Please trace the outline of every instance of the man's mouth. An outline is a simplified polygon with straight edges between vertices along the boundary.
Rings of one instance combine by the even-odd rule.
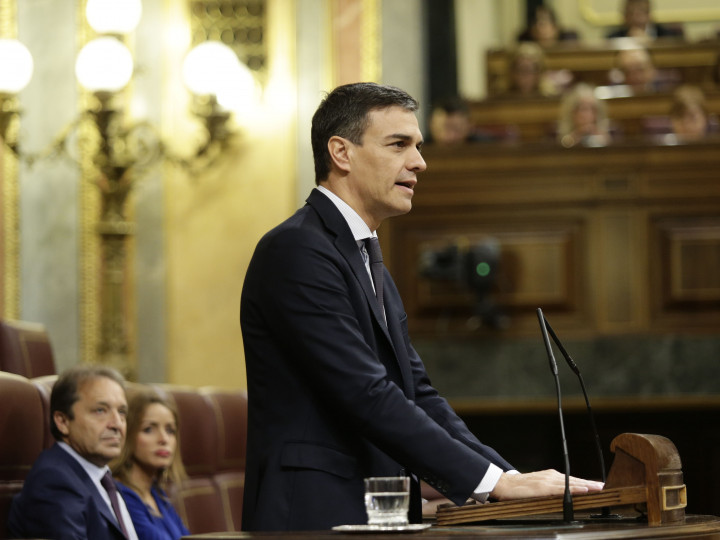
[[[413,190],[416,183],[416,181],[414,180],[409,180],[407,181],[400,181],[395,183],[395,185],[397,185]]]

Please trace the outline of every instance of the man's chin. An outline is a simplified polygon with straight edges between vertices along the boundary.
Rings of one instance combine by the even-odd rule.
[[[412,208],[412,203],[410,199],[408,199],[402,204],[398,205],[398,210],[397,215],[403,215],[409,213]]]

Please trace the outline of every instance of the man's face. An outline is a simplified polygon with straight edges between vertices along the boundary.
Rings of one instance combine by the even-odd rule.
[[[696,105],[690,105],[685,110],[683,114],[672,119],[673,130],[680,139],[686,141],[692,141],[701,140],[707,133],[708,120],[706,114],[700,106]]]
[[[55,411],[54,420],[64,439],[76,452],[95,465],[102,467],[119,455],[124,442],[126,430],[127,403],[124,390],[117,382],[105,377],[99,377],[84,381],[78,388],[79,399],[73,405],[72,410],[74,418],[70,419],[63,413]]]
[[[627,50],[621,52],[620,67],[624,74],[626,84],[632,87],[637,91],[642,91],[647,90],[655,77],[655,70],[649,57],[644,51],[638,50]]]
[[[464,142],[467,138],[470,132],[471,127],[469,118],[461,112],[448,113],[441,109],[434,111],[431,120],[431,129],[434,142],[441,144],[455,144]]]
[[[525,57],[519,57],[515,63],[512,74],[516,88],[520,93],[525,95],[530,94],[535,94],[538,90],[541,73],[541,69],[537,62],[531,58]]]
[[[369,112],[369,125],[363,136],[361,145],[356,145],[348,141],[348,157],[349,173],[347,179],[352,201],[348,201],[373,231],[384,219],[409,212],[414,188],[417,182],[416,173],[426,170],[426,165],[420,153],[423,138],[414,113],[399,107],[392,107],[385,109]]]
[[[538,43],[550,45],[555,43],[557,40],[559,31],[552,18],[547,12],[542,11],[536,14],[537,16],[535,24],[531,30],[532,35]]]
[[[650,7],[649,2],[641,0],[639,1],[631,1],[627,2],[625,10],[625,17],[626,25],[630,28],[637,28],[644,29],[650,21]]]

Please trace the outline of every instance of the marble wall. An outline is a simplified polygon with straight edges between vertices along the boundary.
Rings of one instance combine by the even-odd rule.
[[[720,336],[663,335],[659,336],[629,335],[580,340],[563,340],[563,345],[580,370],[591,398],[666,397],[720,395]],[[474,400],[515,400],[554,399],[556,395],[554,379],[539,329],[537,339],[503,339],[490,337],[460,340],[440,339],[415,339],[414,345],[421,356],[435,386],[449,399]],[[554,348],[563,397],[582,397],[579,381],[566,363],[559,350]]]
[[[68,159],[38,161],[34,166],[21,165],[18,175],[20,258],[20,317],[27,320],[42,322],[47,326],[57,357],[58,368],[74,365],[80,358],[80,320],[78,299],[81,291],[79,250],[80,228],[80,187],[77,168]],[[34,77],[20,96],[21,109],[20,143],[23,152],[36,153],[46,148],[57,134],[75,118],[78,97],[74,69],[77,30],[75,2],[59,2],[51,0],[17,1],[17,36],[29,49],[34,59]]]

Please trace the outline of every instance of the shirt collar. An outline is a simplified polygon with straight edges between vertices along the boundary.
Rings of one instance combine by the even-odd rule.
[[[355,240],[359,242],[369,237],[376,237],[376,231],[371,231],[368,226],[355,210],[333,192],[323,186],[318,186],[317,189],[331,200],[343,216],[351,230]]]
[[[59,446],[69,453],[84,469],[93,481],[99,483],[100,481],[109,469],[107,465],[99,467],[87,460],[78,453],[67,443],[60,441],[58,441]]]

